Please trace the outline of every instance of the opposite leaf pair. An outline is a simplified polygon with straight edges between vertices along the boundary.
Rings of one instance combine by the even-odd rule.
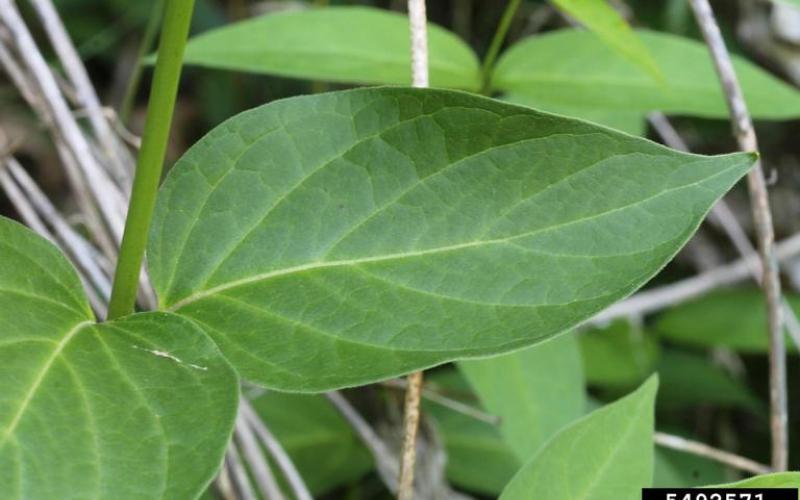
[[[595,34],[571,28],[531,36],[511,45],[494,65],[485,60],[483,70],[470,46],[454,34],[432,23],[428,25],[429,67],[432,86],[503,94],[503,98],[512,102],[597,122],[638,135],[645,134],[645,116],[650,112],[728,119],[728,110],[707,48],[701,42],[667,33],[642,30],[634,32],[602,1],[557,0],[553,1],[592,28]],[[401,14],[365,7],[328,7],[260,16],[199,34],[188,42],[185,58],[186,64],[315,80],[365,84],[410,84],[410,58],[407,17]],[[734,66],[754,119],[786,119],[800,116],[800,93],[745,59],[734,57]]]
[[[272,388],[294,391],[316,391],[366,383],[456,359],[498,353],[534,343],[569,328],[641,286],[669,260],[693,232],[713,202],[749,170],[754,154],[736,154],[711,158],[678,153],[641,139],[580,122],[457,92],[397,88],[359,90],[290,99],[252,110],[225,122],[198,143],[179,161],[162,190],[149,248],[149,269],[164,312],[146,313],[95,325],[75,272],[53,246],[14,223],[0,220],[0,380],[4,381],[0,413],[0,483],[10,485],[11,497],[52,498],[67,490],[78,498],[193,497],[213,477],[230,433],[238,399],[237,378],[206,333],[242,376]]]

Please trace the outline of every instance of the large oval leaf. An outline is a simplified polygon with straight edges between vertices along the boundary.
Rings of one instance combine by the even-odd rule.
[[[713,202],[750,168],[754,155],[738,154],[711,158],[677,153],[655,144],[584,123],[463,93],[439,90],[386,88],[364,89],[282,100],[244,113],[222,124],[198,143],[179,161],[162,188],[149,246],[150,271],[163,308],[188,316],[206,329],[243,376],[275,388],[306,391],[366,383],[459,358],[503,352],[537,342],[570,327],[638,288],[669,260],[692,233]]]
[[[4,498],[44,499],[65,498],[95,499],[164,498],[193,498],[200,494],[220,464],[234,420],[239,391],[236,376],[209,338],[188,320],[169,313],[144,313],[104,324],[95,324],[75,271],[52,245],[15,223],[0,218],[0,422],[0,482]]]
[[[657,378],[651,378],[635,392],[616,402],[595,411],[561,431],[522,467],[502,493],[500,500],[527,500],[533,498],[540,500],[635,500],[640,498],[642,488],[650,485],[653,477],[653,447],[654,403],[657,387]]]
[[[493,82],[495,88],[513,95],[508,99],[545,109],[569,109],[573,110],[588,109],[615,110],[629,112],[658,110],[669,113],[721,118],[728,118],[728,112],[708,50],[702,43],[670,34],[646,31],[637,33],[658,62],[664,80],[657,80],[608,46],[599,43],[591,33],[575,30],[562,30],[550,34],[532,37],[512,47],[498,63]],[[786,119],[800,116],[800,93],[743,59],[734,57],[734,64],[751,112],[757,119]]]
[[[229,25],[194,37],[188,43],[184,59],[186,63],[210,67],[341,82],[410,84],[410,40],[407,16],[379,9],[360,7],[333,7],[267,15]],[[479,68],[476,56],[467,45],[452,33],[433,24],[428,24],[429,67],[431,86],[476,90],[480,87]]]

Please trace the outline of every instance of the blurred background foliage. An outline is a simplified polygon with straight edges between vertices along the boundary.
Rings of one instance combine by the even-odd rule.
[[[661,374],[657,427],[768,463],[769,443],[765,313],[759,293],[752,285],[713,294],[638,321],[619,321],[577,333],[588,398],[584,411],[629,392],[654,372]],[[252,402],[294,460],[313,492],[326,498],[388,498],[370,454],[348,425],[322,396],[257,393]],[[134,135],[140,132],[148,90],[149,69],[144,65],[141,85],[132,85],[140,54],[152,51],[154,42],[147,33],[162,0],[56,0],[56,4],[105,104],[121,111],[124,124]],[[169,154],[170,162],[213,126],[242,110],[283,97],[342,88],[348,85],[234,72],[190,66],[185,69]],[[448,480],[473,496],[494,497],[520,465],[520,459],[504,440],[497,421],[457,411],[427,399],[425,432],[432,445],[446,451]],[[794,86],[800,81],[800,10],[762,0],[712,1],[731,50]],[[770,180],[777,239],[800,232],[800,121],[757,122],[765,169]],[[0,123],[23,163],[52,199],[69,211],[70,197],[56,155],[37,123],[12,86],[0,76]],[[481,57],[486,53],[507,2],[483,0],[429,0],[428,19],[456,33]],[[688,247],[649,286],[671,282],[715,267],[738,256],[721,231],[705,224]],[[685,0],[629,0],[614,2],[634,26],[700,39],[690,8]],[[192,30],[195,34],[255,15],[329,4],[325,1],[198,0]],[[738,478],[738,473],[706,459],[674,451],[658,449],[655,486],[712,484]],[[402,393],[395,388],[376,385],[347,393],[365,415],[391,443],[399,425]],[[736,149],[727,121],[678,116],[673,123],[694,152],[717,153]],[[569,22],[544,1],[525,1],[514,17],[504,47],[535,34],[569,26]],[[461,369],[446,365],[430,373],[428,390],[487,412]],[[789,340],[790,429],[797,429],[800,421],[800,367],[796,349]],[[743,227],[752,231],[745,189],[741,186],[727,197]],[[365,5],[404,12],[404,0],[358,1],[337,0],[330,5]],[[786,290],[792,295],[800,289],[800,262],[784,267]],[[14,217],[12,206],[0,196],[0,212]],[[791,431],[792,450],[800,450],[800,434]],[[800,469],[800,455],[793,453],[791,469]],[[793,307],[800,313],[800,296],[790,296]]]

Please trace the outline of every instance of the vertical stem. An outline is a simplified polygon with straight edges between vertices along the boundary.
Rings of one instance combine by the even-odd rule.
[[[423,380],[423,371],[409,374],[406,392],[404,408],[404,423],[403,428],[404,434],[398,491],[398,500],[412,500],[414,491],[413,485],[414,477],[414,470],[416,459],[416,440],[420,417],[420,403]]]
[[[164,19],[148,109],[125,228],[118,260],[109,308],[108,318],[112,319],[131,313],[134,307],[143,257],[165,155],[178,87],[183,55],[192,15],[194,0],[171,0],[165,3]]]
[[[785,351],[781,303],[781,289],[774,247],[774,232],[767,190],[760,159],[748,175],[748,186],[763,272],[762,287],[767,301],[769,337],[771,427],[772,443],[772,468],[777,471],[786,470],[788,463],[787,392]],[[728,52],[708,0],[689,0],[696,18],[707,44],[723,88],[731,117],[734,133],[741,149],[747,151],[757,151],[758,145],[752,122]]]
[[[515,14],[520,4],[520,0],[509,0],[505,10],[502,16],[483,62],[481,70],[482,84],[481,93],[486,94],[490,91],[491,76],[495,62]]]
[[[398,500],[412,500],[414,492],[413,485],[416,456],[416,438],[419,425],[421,392],[423,380],[422,371],[409,374],[404,409],[404,432],[398,489]],[[411,40],[411,58],[412,86],[424,88],[429,86],[426,7],[425,0],[408,0],[408,10]]]
[[[411,46],[411,60],[412,86],[425,88],[429,86],[428,53],[426,8],[424,0],[408,0],[408,11],[410,28]]]

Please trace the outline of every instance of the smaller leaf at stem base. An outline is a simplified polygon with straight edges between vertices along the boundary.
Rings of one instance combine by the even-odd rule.
[[[218,469],[233,425],[238,401],[238,379],[210,339],[189,320],[167,312],[144,313],[101,324],[95,323],[75,271],[53,245],[17,224],[0,218],[0,401],[0,481],[3,498],[31,500],[61,498],[101,499],[190,498],[199,495]]]

